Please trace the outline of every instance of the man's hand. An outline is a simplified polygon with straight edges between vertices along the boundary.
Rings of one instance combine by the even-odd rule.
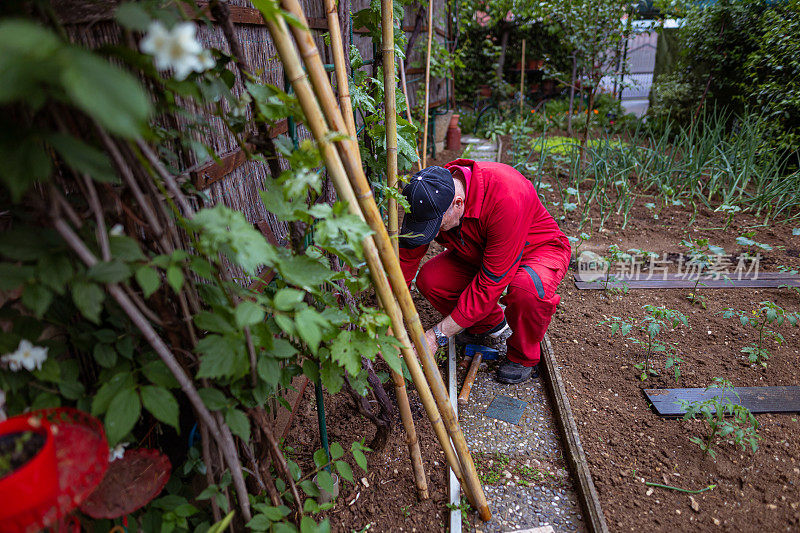
[[[433,331],[433,327],[425,331],[425,337],[431,354],[435,354],[439,347],[437,342],[436,337]]]

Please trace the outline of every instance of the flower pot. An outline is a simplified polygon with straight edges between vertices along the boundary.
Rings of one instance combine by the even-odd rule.
[[[461,131],[458,125],[460,115],[454,114],[451,119],[447,132],[446,139],[446,148],[449,150],[453,150],[457,151],[461,150]]]
[[[332,494],[323,489],[319,486],[318,479],[318,475],[313,476],[313,483],[316,485],[320,492],[320,495],[317,501],[322,504],[331,502],[336,499],[339,495],[339,476],[335,473],[330,473],[333,480],[333,492]]]
[[[478,86],[478,91],[480,96],[483,97],[487,97],[491,96],[492,92],[492,90],[490,86],[486,84],[483,84]]]
[[[32,458],[9,474],[0,479],[0,522],[24,513],[54,499],[58,489],[58,472],[53,432],[50,425],[46,420],[30,415],[22,415],[0,422],[0,437],[30,431],[40,434],[45,438],[44,443]]]

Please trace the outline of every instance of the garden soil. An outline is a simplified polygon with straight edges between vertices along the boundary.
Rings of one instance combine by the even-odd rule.
[[[716,459],[705,455],[688,437],[704,435],[704,422],[660,418],[649,407],[642,388],[707,387],[715,377],[727,378],[736,386],[798,385],[800,361],[800,330],[785,325],[776,329],[786,338],[782,346],[770,341],[765,344],[772,354],[765,369],[750,364],[739,350],[757,338],[754,328],[742,326],[737,318],[723,318],[721,312],[728,307],[749,311],[768,299],[790,311],[800,311],[800,295],[787,289],[699,289],[707,300],[708,309],[691,305],[687,298],[688,289],[632,290],[626,295],[604,295],[602,290],[576,290],[571,272],[560,285],[561,302],[549,333],[610,531],[800,531],[800,414],[758,414],[760,442],[756,453],[723,442],[716,446]],[[760,226],[764,222],[747,215],[738,216],[727,230],[702,228],[721,228],[726,221],[720,214],[701,208],[690,227],[691,210],[680,207],[665,208],[657,221],[643,205],[658,199],[639,197],[624,230],[621,218],[613,219],[600,231],[580,227],[580,217],[568,215],[558,223],[567,235],[577,236],[583,230],[593,235],[581,248],[604,253],[610,244],[662,253],[682,253],[681,239],[705,237],[734,255],[746,251],[736,243],[736,237],[747,231],[757,231],[754,240],[772,245],[773,251],[762,252],[761,270],[777,271],[779,265],[800,269],[800,236],[792,236],[792,224]],[[642,318],[644,304],[663,305],[686,314],[690,327],[681,326],[662,335],[665,341],[678,343],[678,356],[683,359],[679,382],[664,367],[664,356],[656,357],[654,362],[661,375],[640,382],[634,364],[642,362],[644,350],[620,336],[611,337],[609,326],[598,324],[609,317]],[[715,488],[695,495],[646,485],[645,481],[695,490],[716,484]],[[547,205],[557,219],[563,214],[558,207]],[[547,201],[558,201],[557,192],[546,192]]]

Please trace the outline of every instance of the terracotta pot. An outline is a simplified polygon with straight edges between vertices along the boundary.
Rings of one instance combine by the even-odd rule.
[[[490,86],[485,84],[479,86],[478,89],[480,96],[487,97],[491,96],[492,92],[492,90]]]
[[[450,150],[461,151],[461,131],[458,125],[460,115],[454,114],[451,118],[446,137],[446,148]]]
[[[55,449],[54,438],[49,421],[28,414],[10,418],[0,424],[0,437],[11,434],[30,431],[43,435],[46,442],[31,460],[0,480],[0,521],[4,520],[28,511],[54,499],[58,489],[58,472]]]

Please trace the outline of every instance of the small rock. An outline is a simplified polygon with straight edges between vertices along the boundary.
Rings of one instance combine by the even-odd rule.
[[[713,523],[718,526],[721,524],[720,520],[717,518],[713,518]]]
[[[693,496],[689,496],[690,502],[690,506],[693,511],[697,512],[701,511],[698,503]]]
[[[370,487],[366,477],[365,477],[360,479],[361,482],[364,486],[366,488]]]
[[[653,488],[649,488],[646,492],[646,496],[651,496],[653,494],[654,490]]]
[[[676,514],[681,515],[682,513],[680,509],[676,509]]]
[[[771,510],[775,510],[777,509],[777,505],[773,504],[767,504],[767,508]]]
[[[508,479],[509,479],[513,476],[512,475],[509,471],[505,470],[503,470],[502,473],[502,475]]]

